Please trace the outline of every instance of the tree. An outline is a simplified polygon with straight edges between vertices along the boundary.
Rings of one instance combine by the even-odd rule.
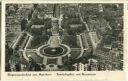
[[[47,19],[46,18],[45,23],[44,25],[45,29],[49,29],[52,28],[52,20],[51,19]]]
[[[21,31],[24,31],[26,29],[28,21],[27,23],[27,21],[24,17],[21,22]]]
[[[11,68],[9,63],[6,63],[5,66],[5,71],[7,72],[11,71]]]
[[[60,69],[61,69],[65,66],[61,65],[56,66]]]
[[[18,61],[15,65],[16,71],[21,71],[21,65]]]
[[[41,65],[40,65],[37,63],[36,62],[34,69],[34,71],[41,71]]]

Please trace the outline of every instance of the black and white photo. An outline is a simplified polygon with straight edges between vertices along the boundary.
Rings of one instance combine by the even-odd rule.
[[[42,3],[38,4],[28,3],[27,4],[19,3],[11,4],[13,3],[9,3],[4,6],[6,7],[5,14],[5,23],[6,21],[5,32],[5,72],[12,72],[35,71],[123,71],[124,64],[123,63],[124,59],[123,58],[123,30],[124,26],[123,17],[124,19],[123,4],[121,3],[60,3]]]

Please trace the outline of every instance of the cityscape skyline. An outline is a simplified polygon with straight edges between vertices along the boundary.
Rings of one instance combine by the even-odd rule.
[[[123,14],[123,4],[95,4],[83,3],[77,4],[70,3],[66,4],[6,4],[6,43],[5,48],[6,46],[5,57],[5,70],[10,72],[11,71],[104,71],[108,70],[112,71],[123,70]]]

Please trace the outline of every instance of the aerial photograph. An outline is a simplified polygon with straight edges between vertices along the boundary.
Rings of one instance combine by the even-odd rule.
[[[5,19],[6,23],[5,24],[5,72],[13,72],[36,71],[123,71],[124,67],[123,52],[123,15],[124,17],[123,8],[123,4],[113,3],[66,3],[62,4],[56,3],[52,4],[48,3],[38,3],[40,4],[29,3],[25,4],[21,3],[10,3],[6,4]]]

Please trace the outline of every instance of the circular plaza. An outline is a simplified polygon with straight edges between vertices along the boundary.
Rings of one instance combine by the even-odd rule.
[[[63,56],[61,57],[65,56],[70,53],[71,49],[70,51],[70,47],[66,46],[68,45],[61,44],[57,47],[50,47],[50,45],[48,44],[46,45],[44,45],[38,48],[37,52],[39,56],[44,57],[44,56],[49,57],[58,57]]]

